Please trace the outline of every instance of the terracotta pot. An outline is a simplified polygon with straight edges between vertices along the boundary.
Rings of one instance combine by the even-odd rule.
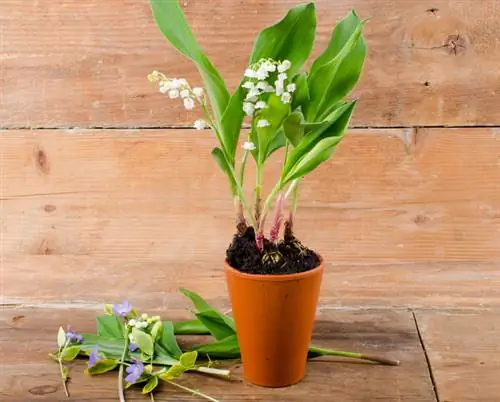
[[[256,385],[271,387],[284,387],[300,382],[304,376],[307,362],[307,354],[311,339],[323,271],[323,260],[315,269],[303,273],[283,275],[255,275],[243,273],[231,267],[226,260],[225,269],[227,282],[241,353],[245,380]]]

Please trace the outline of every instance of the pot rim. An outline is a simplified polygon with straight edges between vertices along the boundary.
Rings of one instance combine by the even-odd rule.
[[[310,270],[304,272],[289,274],[280,275],[264,274],[251,274],[242,272],[234,268],[228,263],[227,259],[224,260],[224,266],[227,272],[231,273],[232,275],[247,279],[248,280],[260,281],[277,282],[281,282],[297,280],[307,277],[316,275],[324,270],[324,262],[323,258],[319,255],[320,262],[318,266]]]

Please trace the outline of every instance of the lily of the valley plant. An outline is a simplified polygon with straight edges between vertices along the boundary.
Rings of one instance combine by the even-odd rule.
[[[353,10],[336,25],[326,49],[305,70],[304,65],[312,51],[316,28],[316,15],[314,3],[299,5],[291,9],[281,21],[263,30],[256,39],[247,66],[235,91],[231,95],[222,77],[201,48],[189,27],[178,1],[151,0],[153,14],[160,30],[176,49],[194,62],[203,80],[203,85],[191,86],[186,79],[155,71],[148,76],[149,80],[158,83],[160,91],[170,98],[182,100],[185,108],[198,114],[194,126],[198,129],[211,128],[219,144],[212,150],[212,155],[227,177],[235,203],[238,233],[243,234],[250,225],[254,228],[257,248],[263,253],[264,241],[278,242],[283,221],[286,236],[292,237],[300,181],[322,163],[328,160],[344,136],[356,104],[355,100],[348,101],[346,98],[358,81],[364,64],[366,50],[362,32],[364,24]],[[263,194],[264,169],[271,156],[278,150],[283,153],[283,161],[279,178],[268,194]],[[255,161],[256,171],[251,200],[245,194],[245,169],[251,157]],[[276,209],[270,226],[267,232],[265,222],[274,204]],[[248,131],[244,139],[239,138],[246,118]],[[242,144],[242,157],[237,157],[238,144]],[[285,216],[284,209],[289,205],[289,213]]]

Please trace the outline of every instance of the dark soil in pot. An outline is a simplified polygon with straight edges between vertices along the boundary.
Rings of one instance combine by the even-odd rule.
[[[278,275],[299,273],[308,271],[317,267],[320,263],[320,257],[312,250],[302,245],[298,239],[289,233],[285,233],[284,239],[276,244],[264,239],[264,249],[262,252],[257,248],[255,238],[255,230],[249,226],[244,234],[236,234],[226,252],[227,260],[230,266],[242,272],[251,274]]]

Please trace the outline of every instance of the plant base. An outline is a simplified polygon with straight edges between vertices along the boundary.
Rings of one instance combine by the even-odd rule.
[[[227,260],[233,268],[246,273],[264,275],[284,275],[305,272],[315,268],[320,264],[320,257],[312,250],[302,245],[298,239],[293,236],[285,236],[285,239],[276,244],[264,239],[264,249],[262,252],[257,249],[255,238],[255,232],[252,227],[248,227],[244,235],[236,234],[226,253]]]

